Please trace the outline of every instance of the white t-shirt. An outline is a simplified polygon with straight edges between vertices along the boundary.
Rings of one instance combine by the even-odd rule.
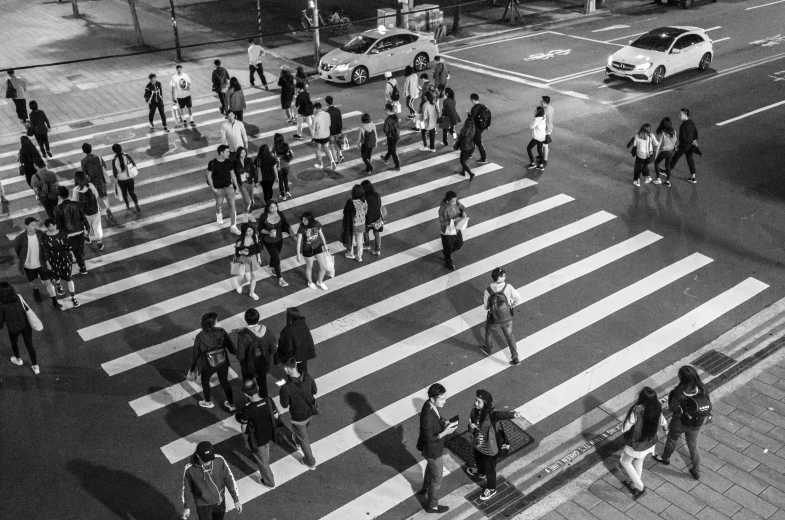
[[[250,65],[255,65],[260,63],[261,58],[265,53],[264,49],[258,44],[254,44],[249,47],[248,52]]]
[[[181,73],[173,76],[170,83],[170,87],[176,88],[176,98],[180,99],[185,98],[190,96],[191,81],[189,76],[185,73]]]
[[[28,269],[37,269],[41,267],[40,260],[40,250],[38,237],[35,235],[31,236],[27,235],[28,244],[27,255],[25,262],[24,267]]]

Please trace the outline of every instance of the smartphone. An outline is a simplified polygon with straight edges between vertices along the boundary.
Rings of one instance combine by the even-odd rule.
[[[459,421],[459,415],[456,415],[450,419],[448,423],[451,424],[457,424]]]

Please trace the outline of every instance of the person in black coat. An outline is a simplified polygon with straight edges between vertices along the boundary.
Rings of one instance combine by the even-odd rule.
[[[278,85],[281,89],[280,95],[281,103],[281,107],[284,111],[287,118],[287,123],[295,123],[295,118],[291,108],[295,93],[295,82],[288,66],[284,65],[281,69],[281,73],[278,81]]]
[[[436,382],[428,388],[428,400],[424,403],[420,416],[420,430],[416,447],[427,461],[423,479],[423,486],[417,494],[427,498],[426,511],[436,513],[445,513],[449,506],[439,505],[437,494],[441,484],[443,473],[443,453],[446,437],[454,433],[457,427],[457,423],[450,423],[447,419],[442,417],[439,411],[446,402],[446,387]]]
[[[0,329],[7,328],[13,354],[10,361],[22,367],[23,363],[20,357],[18,341],[20,334],[30,357],[33,373],[39,374],[36,351],[33,344],[31,325],[27,317],[21,298],[10,283],[3,281],[0,285]]]
[[[17,157],[20,165],[20,174],[25,176],[28,185],[32,188],[31,181],[33,176],[37,171],[34,160],[42,158],[38,150],[27,135],[21,137],[21,146]]]
[[[370,180],[364,180],[361,185],[365,192],[365,197],[368,207],[366,215],[366,229],[363,239],[364,243],[370,247],[370,232],[374,232],[374,247],[371,253],[377,256],[381,254],[381,234],[383,230],[384,221],[382,214],[382,205],[381,196],[375,190]]]
[[[282,364],[293,357],[297,362],[299,372],[304,373],[308,372],[307,361],[316,358],[315,345],[310,330],[305,322],[305,318],[301,315],[299,309],[295,307],[288,308],[286,317],[287,323],[281,332],[275,357],[276,364]]]

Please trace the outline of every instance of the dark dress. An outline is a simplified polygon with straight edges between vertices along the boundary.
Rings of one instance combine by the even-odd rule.
[[[281,87],[281,105],[282,109],[287,109],[291,107],[295,93],[295,86],[293,77],[289,74],[282,74],[277,84]]]
[[[50,235],[44,232],[43,239],[44,258],[50,263],[53,278],[66,281],[70,280],[72,271],[72,265],[70,253],[73,249],[68,240],[67,235],[64,230],[60,230],[56,235]]]

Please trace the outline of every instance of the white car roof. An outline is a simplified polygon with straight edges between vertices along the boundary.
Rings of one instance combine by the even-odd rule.
[[[420,33],[406,29],[396,28],[387,28],[381,31],[377,28],[365,31],[361,34],[374,37],[378,39],[384,37],[391,35],[400,34],[410,34],[418,36],[425,36],[421,33]]]

